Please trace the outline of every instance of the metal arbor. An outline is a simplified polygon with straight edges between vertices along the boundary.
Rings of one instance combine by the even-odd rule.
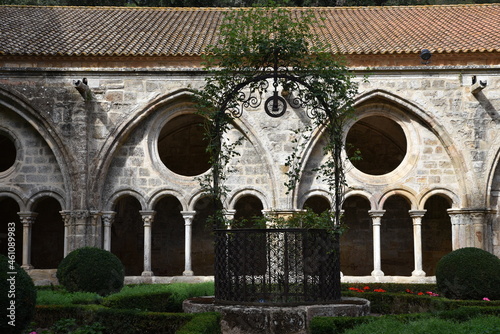
[[[340,285],[339,242],[338,235],[325,230],[303,229],[223,229],[215,218],[214,230],[215,234],[215,300],[221,303],[290,305],[334,302],[340,299]],[[271,117],[280,117],[284,115],[288,107],[304,109],[309,118],[323,117],[326,132],[332,145],[334,192],[334,216],[333,227],[340,225],[341,202],[343,194],[342,188],[341,141],[341,116],[331,108],[323,96],[315,93],[316,87],[312,87],[308,81],[285,70],[280,71],[278,64],[279,50],[273,50],[274,64],[271,71],[253,76],[239,83],[226,93],[218,111],[212,120],[212,142],[216,144],[216,156],[221,154],[221,139],[223,132],[223,118],[228,115],[233,118],[241,117],[244,107],[258,107],[263,103],[262,95],[269,87],[270,80],[273,87],[272,95],[264,101],[264,111]],[[219,173],[221,165],[213,165],[212,172],[215,210],[221,212]],[[290,89],[284,97],[279,95],[278,90],[281,81]],[[250,86],[249,94],[242,91]],[[300,90],[296,95],[293,88]]]

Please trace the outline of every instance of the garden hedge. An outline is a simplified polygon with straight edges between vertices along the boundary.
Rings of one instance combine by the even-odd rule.
[[[421,319],[432,318],[436,318],[448,320],[452,320],[458,322],[464,322],[477,317],[488,315],[500,317],[500,307],[496,306],[483,306],[485,307],[476,306],[466,307],[468,306],[451,310],[429,313],[431,312],[423,313],[388,315],[380,317],[367,316],[363,317],[316,317],[311,320],[309,329],[311,334],[341,334],[350,329],[369,322],[376,322],[378,319],[385,318],[395,319],[404,323]]]
[[[36,307],[35,322],[38,327],[47,328],[61,319],[75,319],[81,325],[94,323],[98,322],[106,328],[106,333],[132,334],[141,333],[147,334],[154,333],[175,334],[182,329],[183,333],[194,333],[193,330],[199,330],[195,333],[215,334],[220,333],[219,316],[215,314],[196,314],[153,312],[147,312],[131,309],[112,309],[97,305],[60,306],[54,305],[49,306],[45,305]]]

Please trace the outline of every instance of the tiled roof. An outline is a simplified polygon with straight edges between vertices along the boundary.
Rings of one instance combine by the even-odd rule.
[[[206,8],[137,8],[115,7],[47,7],[25,6],[0,6],[0,55],[124,56],[157,56],[198,55],[203,53],[204,47],[215,42],[217,37],[217,28],[228,9]],[[313,8],[326,18],[325,28],[319,33],[330,42],[335,52],[346,54],[383,54],[418,53],[424,48],[440,53],[469,52],[500,52],[500,4],[479,5],[415,6],[401,7],[343,7]],[[304,8],[295,8],[291,10],[300,11]]]

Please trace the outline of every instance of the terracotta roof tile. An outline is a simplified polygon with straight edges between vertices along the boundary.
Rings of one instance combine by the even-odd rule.
[[[26,6],[0,6],[0,55],[4,55],[129,56],[152,56],[201,55],[207,45],[215,43],[217,39],[217,29],[227,9],[209,8],[136,8],[114,7],[48,7]],[[316,8],[312,9],[326,18],[324,27],[318,28],[318,34],[332,45],[332,51],[344,54],[385,54],[418,53],[424,48],[440,53],[469,52],[500,52],[500,4],[479,5],[418,6],[398,7],[344,7]],[[299,14],[304,8],[292,8]]]

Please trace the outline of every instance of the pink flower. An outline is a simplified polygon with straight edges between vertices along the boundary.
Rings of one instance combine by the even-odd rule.
[[[375,292],[386,292],[386,290],[379,288],[377,289],[372,290]]]
[[[490,301],[490,299],[486,297],[485,298],[484,296],[483,301]]]

